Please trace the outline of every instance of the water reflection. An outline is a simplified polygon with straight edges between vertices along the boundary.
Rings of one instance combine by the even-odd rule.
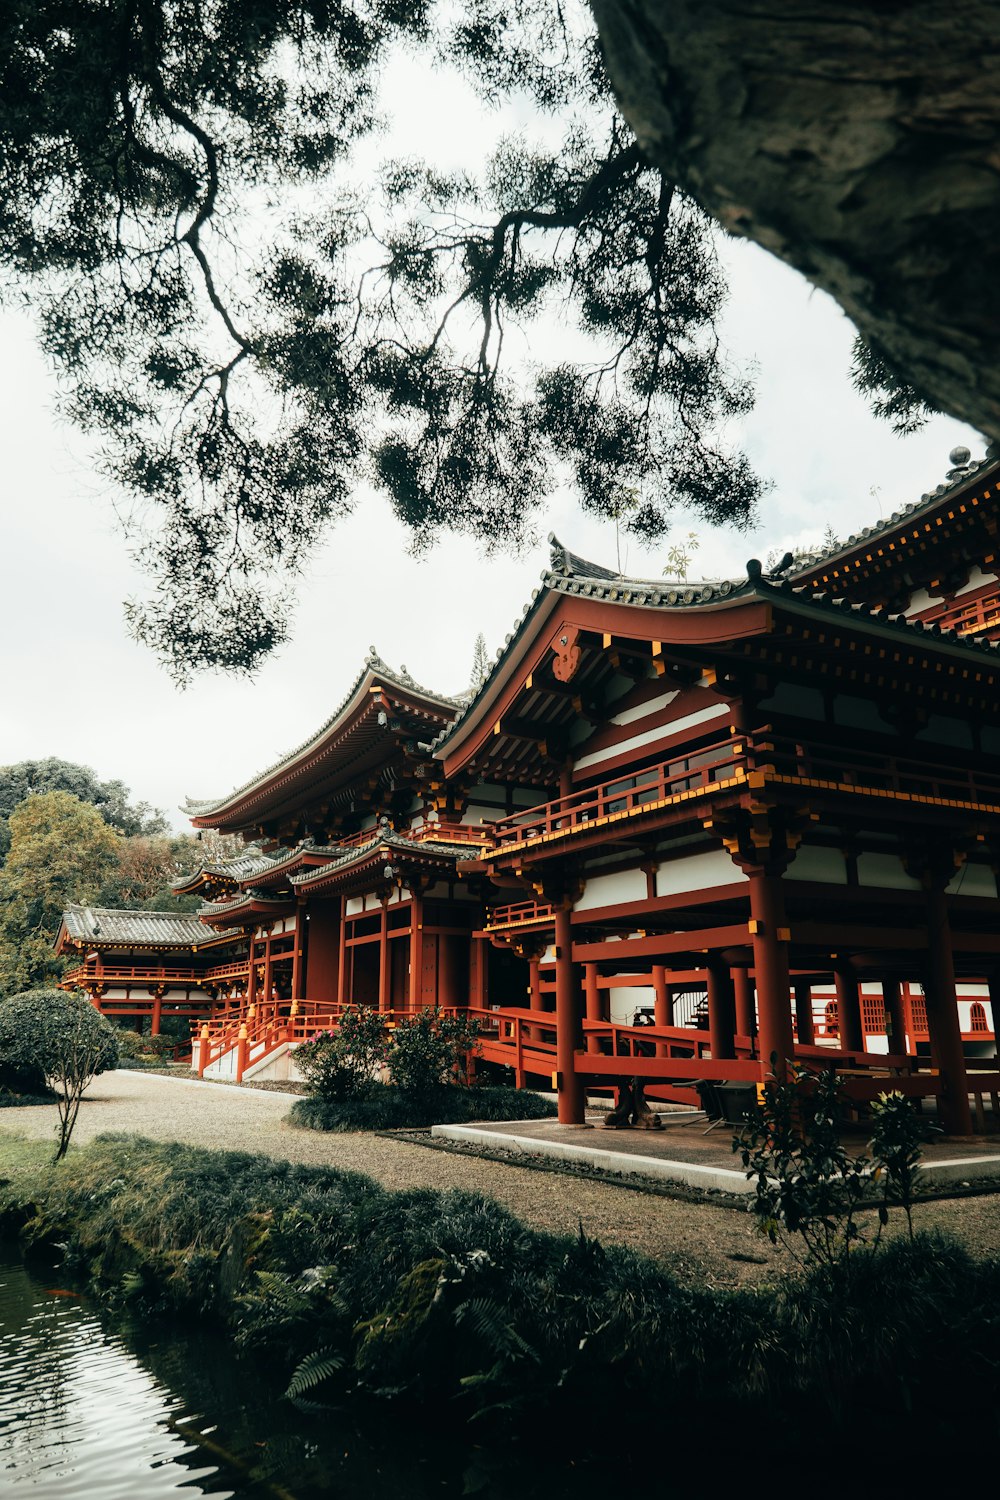
[[[176,1428],[192,1419],[184,1410],[184,1403],[137,1362],[120,1339],[106,1334],[94,1312],[79,1298],[40,1287],[20,1266],[0,1266],[0,1490],[29,1489],[44,1500],[80,1500],[84,1496],[113,1500],[174,1495],[183,1486],[189,1496],[234,1497],[236,1492],[219,1473]]]
[[[282,1399],[268,1371],[250,1357],[238,1358],[222,1336],[108,1315],[83,1298],[34,1276],[9,1256],[0,1258],[0,1495],[30,1493],[33,1500],[155,1500],[166,1495],[241,1500],[312,1500],[335,1495],[342,1500],[420,1500],[474,1493],[500,1500],[529,1498],[517,1452],[487,1455],[461,1431],[436,1436],[374,1402],[354,1410],[310,1416]],[[543,1492],[548,1496],[561,1492],[549,1479]]]

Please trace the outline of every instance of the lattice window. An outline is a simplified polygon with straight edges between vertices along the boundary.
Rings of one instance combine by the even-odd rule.
[[[970,1031],[976,1033],[987,1033],[989,1029],[984,1005],[979,1001],[973,1001],[970,1008]]]
[[[928,1036],[928,1022],[925,996],[913,994],[910,1000],[913,1031],[917,1035]]]
[[[824,1014],[824,1033],[828,1036],[839,1037],[838,1003],[835,999],[826,1003]]]
[[[886,1033],[886,1026],[884,1002],[882,996],[873,996],[861,995],[863,1032],[867,1035],[881,1035]]]

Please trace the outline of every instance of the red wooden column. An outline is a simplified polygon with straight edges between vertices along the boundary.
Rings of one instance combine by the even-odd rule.
[[[865,1041],[862,1024],[859,986],[857,978],[853,971],[844,965],[838,965],[834,968],[840,1048],[845,1051],[860,1052],[865,1050]]]
[[[598,967],[596,963],[589,962],[584,965],[584,990],[587,1021],[600,1022],[603,1018],[600,991],[598,983]],[[600,1052],[600,1041],[596,1034],[588,1034],[586,1042],[587,1051],[591,1053]]]
[[[734,1058],[736,1054],[734,1037],[736,1026],[735,995],[729,969],[723,962],[710,959],[707,968],[707,978],[710,1042],[712,1060]]]
[[[903,1055],[908,1052],[909,1046],[899,979],[889,977],[882,979],[881,986],[888,1031],[888,1052],[894,1055]]]
[[[929,943],[925,984],[924,985],[932,1063],[939,1069],[943,1088],[939,1106],[942,1125],[949,1134],[966,1135],[973,1133],[968,1094],[968,1080],[959,1022],[952,945],[944,885],[936,880],[927,894],[928,933]]]
[[[732,972],[735,994],[736,1016],[736,1028],[739,1035],[754,1038],[757,1033],[757,1023],[754,985],[747,968],[735,968]]]
[[[246,1009],[248,1013],[250,1006],[256,1005],[257,987],[256,946],[256,937],[252,933],[250,943],[250,957],[246,997]]]
[[[580,1044],[578,984],[572,953],[571,909],[569,904],[557,904],[555,917],[556,1047],[558,1094],[558,1119],[561,1124],[584,1124],[585,1099],[582,1080],[574,1071],[574,1056]]]
[[[386,1013],[390,1008],[390,980],[391,976],[388,947],[388,910],[387,903],[384,899],[380,904],[381,913],[379,937],[379,960],[378,1005],[380,1013]]]
[[[417,1012],[421,1007],[423,956],[423,895],[415,889],[412,895],[410,934],[408,1004],[411,1012]]]
[[[162,1007],[163,987],[158,985],[154,988],[151,1021],[151,1036],[159,1036],[161,1028],[161,1013]]]
[[[800,1045],[810,1046],[814,1044],[814,1029],[812,1003],[812,988],[810,980],[800,978],[795,981],[794,986],[797,1040]]]
[[[654,1020],[657,1027],[670,1027],[673,1023],[673,1009],[671,992],[666,980],[666,968],[662,965],[652,965],[652,977],[654,992]],[[666,1057],[669,1052],[668,1042],[656,1042],[656,1055]]]
[[[340,929],[337,935],[337,1005],[349,1005],[351,999],[346,988],[348,984],[348,898],[343,894],[340,898]]]
[[[989,996],[992,1014],[992,1026],[995,1042],[995,1052],[1000,1056],[1000,975],[990,974],[988,980]]]
[[[262,985],[263,1005],[265,1016],[272,1017],[276,1009],[272,1004],[272,933],[268,931],[265,940],[264,974]]]
[[[291,982],[292,990],[291,997],[292,1001],[301,1001],[304,997],[306,947],[308,927],[304,901],[299,897],[297,904],[293,955],[292,978]]]
[[[787,1061],[795,1055],[791,1020],[788,945],[783,898],[779,879],[757,866],[749,870],[750,901],[753,929],[752,937],[759,1016],[759,1047],[762,1075],[765,1079],[773,1070],[780,1079],[785,1075]]]

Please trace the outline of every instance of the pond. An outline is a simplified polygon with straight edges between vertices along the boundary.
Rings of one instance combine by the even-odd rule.
[[[386,1405],[365,1404],[360,1412],[304,1413],[285,1400],[252,1359],[235,1355],[222,1336],[109,1314],[47,1272],[28,1271],[15,1254],[0,1252],[0,1495],[24,1493],[33,1500],[154,1500],[168,1496],[248,1500],[308,1500],[334,1495],[346,1500],[405,1500],[467,1494],[523,1499],[535,1486],[525,1484],[516,1451],[490,1455],[476,1448],[463,1430],[449,1443],[396,1416]],[[550,1473],[545,1482],[549,1495],[561,1488]],[[532,1463],[534,1480],[545,1478]]]

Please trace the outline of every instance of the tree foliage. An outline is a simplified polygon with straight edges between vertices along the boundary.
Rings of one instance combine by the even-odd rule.
[[[10,847],[0,875],[0,995],[25,989],[62,974],[63,964],[51,949],[62,913],[71,902],[93,902],[118,861],[123,837],[108,825],[94,806],[62,790],[31,796],[17,806],[9,817]]]
[[[154,593],[129,607],[132,630],[183,675],[194,667],[249,670],[286,637],[293,584],[327,525],[350,512],[360,480],[374,479],[421,547],[447,528],[499,548],[530,536],[540,505],[568,472],[587,511],[616,516],[623,490],[640,489],[625,527],[647,541],[663,534],[678,503],[710,521],[749,522],[763,486],[745,456],[726,446],[725,424],[750,409],[750,387],[725,367],[716,326],[726,293],[707,220],[666,174],[648,165],[611,98],[589,9],[581,0],[334,0],[11,0],[0,16],[0,257],[38,311],[43,346],[66,378],[68,414],[102,440],[107,470],[135,500],[128,525]],[[386,107],[379,88],[402,52],[419,53],[427,69],[458,68],[488,107],[512,106],[538,126],[499,137],[487,160],[456,173],[410,158],[370,162]],[[511,360],[553,309],[560,314],[560,357],[526,370]]]
[[[84,802],[91,803],[109,826],[128,836],[138,835],[151,836],[163,834],[167,826],[163,814],[145,802],[132,803],[130,790],[119,780],[101,781],[91,768],[51,757],[38,760],[27,760],[0,768],[0,859],[6,854],[10,844],[9,819],[14,809],[31,795],[56,791],[66,792]]]
[[[51,989],[34,989],[0,1001],[0,1061],[21,1072],[38,1068],[50,1086],[58,1088],[58,1145],[55,1160],[61,1160],[68,1148],[83,1093],[95,1076],[118,1065],[118,1046],[113,1025],[82,995]]]

